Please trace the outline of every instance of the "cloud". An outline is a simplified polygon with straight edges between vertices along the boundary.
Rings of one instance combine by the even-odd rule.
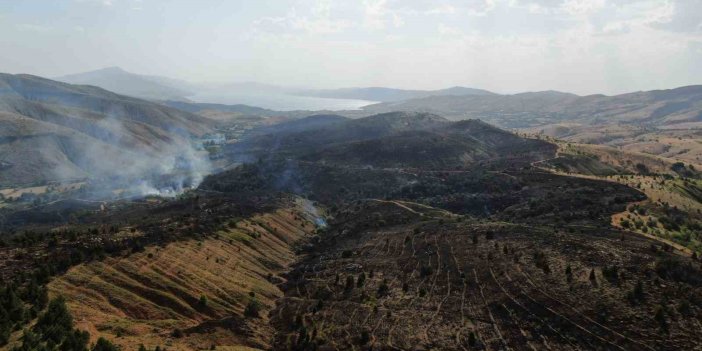
[[[656,17],[652,19],[651,24],[657,28],[676,32],[689,33],[702,33],[702,0],[677,0],[661,6],[661,10]]]

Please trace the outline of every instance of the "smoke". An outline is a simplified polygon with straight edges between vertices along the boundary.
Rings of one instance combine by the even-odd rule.
[[[187,189],[197,187],[212,170],[208,152],[196,149],[192,136],[180,129],[165,130],[161,128],[132,121],[123,121],[108,113],[109,117],[82,127],[80,138],[70,138],[62,143],[63,151],[89,181],[88,194],[97,198],[124,197],[155,195],[169,197],[177,196]],[[76,170],[57,167],[54,172],[57,179],[75,178]]]
[[[328,225],[324,217],[320,214],[318,209],[313,202],[307,199],[302,199],[302,206],[306,213],[307,213],[312,217],[315,224],[318,228],[326,228]]]

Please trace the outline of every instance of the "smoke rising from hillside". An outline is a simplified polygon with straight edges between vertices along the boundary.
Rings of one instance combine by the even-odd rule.
[[[191,136],[181,131],[170,131],[165,135],[158,134],[155,130],[142,126],[148,133],[136,134],[118,118],[110,117],[92,125],[89,130],[83,131],[88,135],[82,145],[73,145],[66,148],[72,157],[71,161],[81,170],[90,181],[89,193],[93,196],[103,198],[113,197],[117,193],[124,197],[154,195],[171,197],[180,194],[187,188],[197,187],[206,175],[210,173],[212,168],[207,151],[196,149],[191,140]],[[65,179],[71,178],[64,168],[54,170],[56,178]]]

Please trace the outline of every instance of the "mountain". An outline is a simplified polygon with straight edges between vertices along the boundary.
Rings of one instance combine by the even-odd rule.
[[[272,152],[295,153],[316,149],[326,145],[365,140],[393,135],[406,131],[428,130],[449,123],[446,119],[433,114],[400,112],[398,113],[387,113],[359,119],[348,119],[338,116],[332,115],[312,116],[283,124],[254,131],[249,138],[238,144],[232,146],[232,152],[239,155],[246,155],[263,156]]]
[[[0,229],[9,233],[0,248],[0,276],[22,287],[17,295],[11,289],[0,289],[0,296],[11,311],[36,310],[40,321],[31,325],[23,313],[10,313],[12,325],[0,324],[8,349],[29,344],[22,330],[37,330],[38,341],[66,332],[49,333],[39,328],[57,308],[47,308],[41,293],[47,288],[50,296],[62,295],[78,329],[90,331],[90,343],[103,336],[124,350],[163,347],[180,350],[212,349],[331,350],[367,349],[390,350],[542,350],[693,350],[702,340],[699,327],[702,266],[696,254],[663,237],[676,228],[694,244],[701,216],[691,202],[648,201],[642,191],[655,195],[666,180],[675,190],[669,192],[699,197],[700,191],[694,180],[657,176],[642,184],[630,174],[606,179],[558,174],[546,166],[564,158],[578,164],[563,151],[579,157],[591,157],[574,149],[559,150],[550,142],[522,137],[477,120],[453,122],[429,113],[394,112],[354,120],[332,115],[320,115],[259,128],[240,144],[226,147],[259,154],[250,162],[207,177],[198,188],[174,198],[75,204],[41,203],[25,211],[13,211],[13,202],[0,210]],[[602,154],[586,164],[599,166],[612,160]],[[662,208],[651,217],[654,202]],[[625,177],[632,185],[619,184]]]
[[[3,186],[23,184],[40,184],[47,181],[74,179],[110,177],[137,177],[150,173],[157,174],[173,168],[174,158],[181,156],[197,161],[188,138],[208,132],[211,121],[193,114],[151,102],[117,94],[93,86],[73,85],[30,75],[18,75],[0,74],[0,122],[3,127],[0,133],[0,160],[13,166],[0,169],[0,182]]]
[[[141,75],[128,72],[118,67],[109,67],[93,71],[68,75],[56,78],[56,80],[73,84],[97,86],[115,93],[147,99],[160,100],[166,100],[170,99],[175,100],[183,99],[187,96],[192,95],[191,87],[185,82],[165,77]]]
[[[702,86],[688,86],[674,89],[632,93],[612,96],[599,95],[583,96],[550,91],[507,95],[467,96],[436,96],[420,98],[399,102],[383,103],[364,107],[370,113],[378,113],[386,111],[422,111],[440,114],[452,119],[479,118],[506,128],[525,128],[567,121],[590,125],[597,124],[626,123],[659,128],[689,128],[702,126]]]
[[[447,95],[464,96],[475,95],[482,96],[495,94],[486,90],[462,87],[454,87],[446,89],[436,90],[408,90],[379,87],[369,87],[367,88],[348,88],[329,90],[312,90],[298,92],[301,95],[330,98],[367,100],[371,101],[390,102],[406,100],[431,96],[442,96]]]
[[[525,139],[477,120],[451,122],[439,116],[425,113],[414,113],[398,112],[382,114],[356,119],[349,119],[332,115],[313,116],[253,130],[244,140],[229,147],[227,151],[232,158],[242,160],[256,160],[297,159],[303,162],[313,162],[335,167],[365,169],[403,169],[460,170],[478,165],[483,169],[493,169],[503,167],[522,167],[555,151],[552,145],[538,140]]]

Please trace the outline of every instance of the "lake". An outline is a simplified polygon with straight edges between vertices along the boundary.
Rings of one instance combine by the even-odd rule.
[[[235,104],[241,104],[264,108],[281,111],[302,110],[357,110],[364,106],[377,103],[378,102],[365,100],[343,99],[324,98],[301,96],[278,94],[249,94],[205,91],[188,97],[192,101],[204,103]]]

